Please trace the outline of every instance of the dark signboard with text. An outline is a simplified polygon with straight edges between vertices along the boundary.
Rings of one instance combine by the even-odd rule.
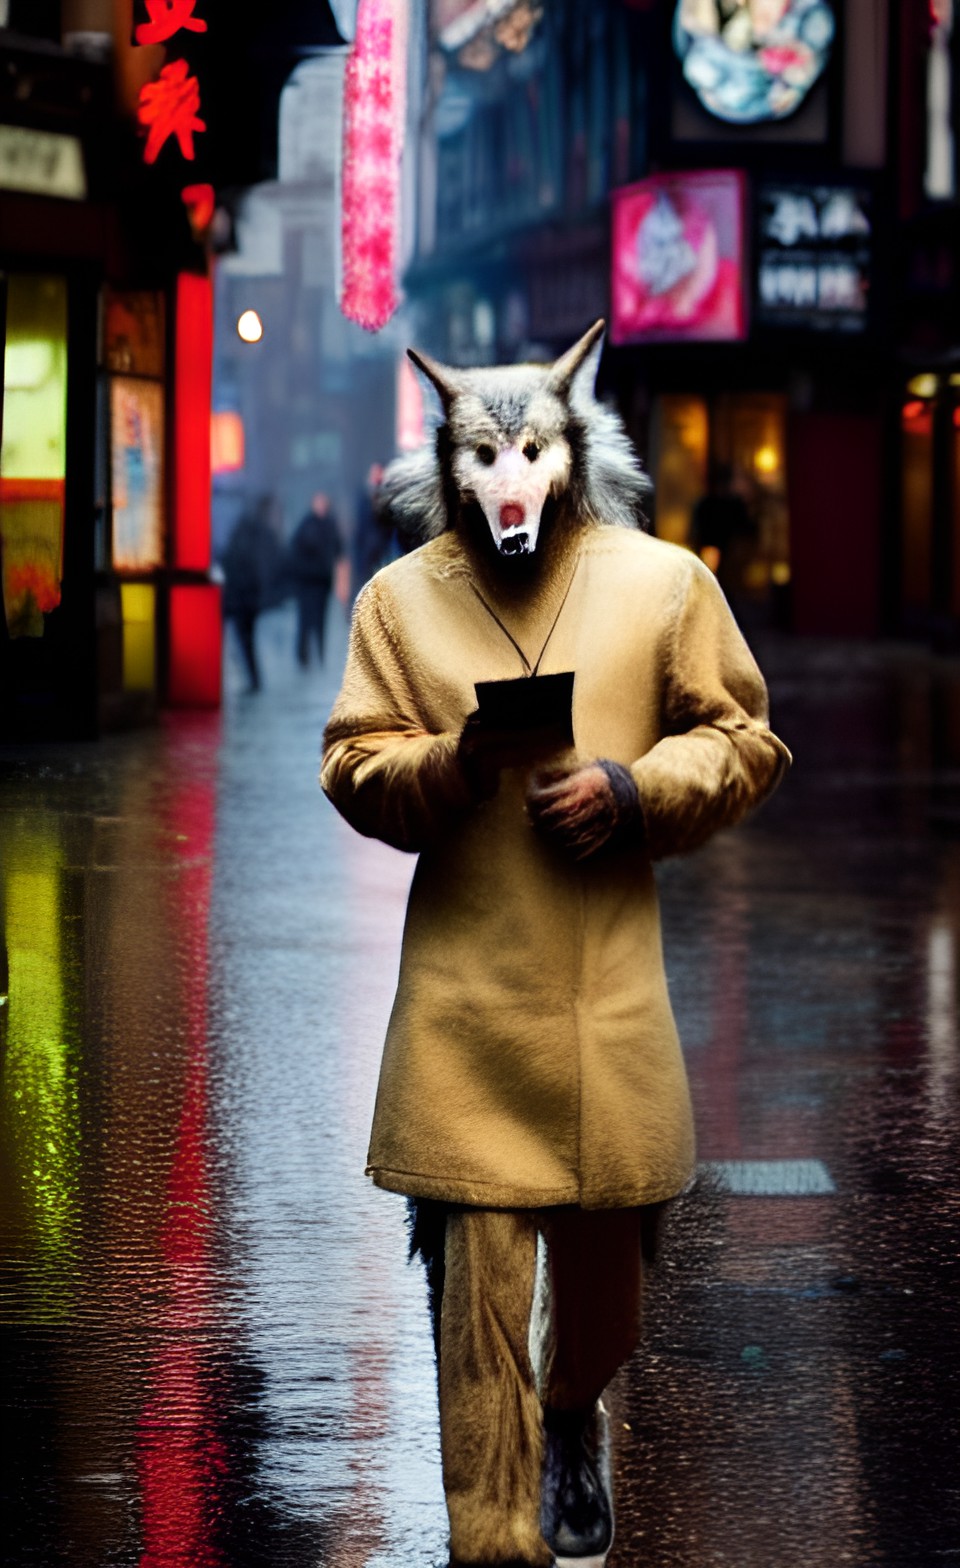
[[[868,327],[873,241],[872,201],[869,190],[857,186],[765,181],[756,187],[756,220],[754,321],[759,326],[861,333]]]

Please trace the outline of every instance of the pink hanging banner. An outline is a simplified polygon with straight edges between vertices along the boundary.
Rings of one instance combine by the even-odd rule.
[[[407,0],[359,0],[355,41],[346,66],[344,86],[344,126],[342,188],[342,250],[343,280],[341,304],[343,314],[371,332],[383,328],[400,303],[396,284],[400,171],[404,127],[407,26]]]

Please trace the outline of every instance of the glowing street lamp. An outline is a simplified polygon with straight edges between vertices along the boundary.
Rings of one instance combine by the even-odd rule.
[[[261,341],[263,334],[263,326],[261,318],[254,309],[246,309],[240,316],[237,322],[237,333],[243,341],[249,343],[255,343]]]

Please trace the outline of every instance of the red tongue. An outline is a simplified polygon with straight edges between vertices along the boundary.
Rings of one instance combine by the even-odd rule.
[[[516,527],[524,522],[524,510],[518,503],[507,503],[501,506],[499,516],[500,523],[503,528]]]

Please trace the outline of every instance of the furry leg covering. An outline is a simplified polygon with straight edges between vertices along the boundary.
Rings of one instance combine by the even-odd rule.
[[[449,1517],[452,1561],[464,1564],[520,1564],[546,1568],[553,1560],[540,1531],[540,1486],[542,1455],[541,1412],[528,1345],[536,1256],[536,1223],[532,1213],[454,1208],[447,1220],[445,1259],[446,1280],[441,1311],[440,1404],[443,1475]]]
[[[536,1211],[504,1211],[462,1208],[425,1200],[409,1200],[411,1255],[420,1255],[425,1265],[437,1356],[444,1480],[454,1564],[547,1566],[552,1560],[541,1535],[542,1399],[548,1423],[595,1420],[596,1399],[638,1342],[641,1310],[642,1251],[651,1254],[661,1208],[586,1212],[571,1207]],[[538,1231],[541,1235],[542,1267],[537,1267]],[[536,1376],[529,1346],[533,1338]]]
[[[445,1278],[445,1256],[447,1220],[452,1206],[436,1200],[407,1198],[407,1210],[409,1237],[409,1255],[411,1260],[419,1256],[424,1264],[438,1375],[440,1360],[440,1321]]]

